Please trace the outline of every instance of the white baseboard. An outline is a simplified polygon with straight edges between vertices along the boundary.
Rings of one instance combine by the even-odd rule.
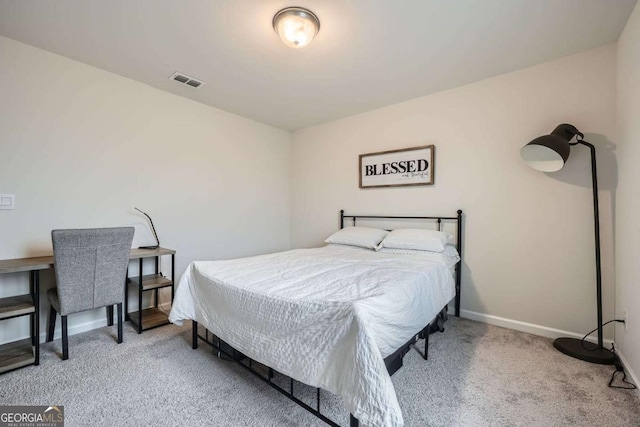
[[[564,337],[576,338],[580,339],[585,335],[577,333],[548,327],[515,320],[500,317],[461,309],[461,317],[493,325],[541,336],[554,339]],[[613,341],[609,339],[604,339],[604,344],[609,348]],[[595,342],[597,338],[587,337],[587,341]]]
[[[461,317],[485,323],[546,337],[553,339],[563,337],[583,338],[582,334],[572,332],[519,321],[487,314],[461,309]],[[106,326],[107,325],[106,318],[88,322],[80,324],[70,325],[68,331],[69,335],[73,335]],[[167,302],[159,305],[160,308],[166,311],[170,309],[171,305]],[[61,334],[60,330],[57,330],[54,336],[54,340],[60,338]],[[42,343],[46,337],[46,331],[40,333]],[[607,346],[611,346],[612,340],[605,339],[604,342]],[[589,337],[588,340],[595,341],[595,338]]]
[[[626,371],[626,372],[636,386],[640,387],[640,382],[634,371],[630,368],[630,366],[625,358],[623,354],[617,346],[616,348],[616,353],[620,359]],[[640,397],[640,388],[635,388],[635,392],[638,397]]]

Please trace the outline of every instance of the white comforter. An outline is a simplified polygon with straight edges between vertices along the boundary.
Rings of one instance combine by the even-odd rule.
[[[249,357],[297,380],[315,387],[320,387],[341,396],[347,409],[366,426],[403,426],[403,420],[394,389],[383,360],[423,328],[455,294],[454,281],[449,267],[411,255],[385,254],[349,247],[328,246],[316,249],[303,249],[242,259],[191,263],[180,281],[169,318],[171,322],[181,324],[184,319],[197,320],[222,339]]]

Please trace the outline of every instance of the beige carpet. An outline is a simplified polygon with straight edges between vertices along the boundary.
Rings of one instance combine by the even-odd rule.
[[[190,327],[167,326],[138,335],[126,324],[124,344],[117,345],[114,340],[116,328],[104,328],[70,337],[70,359],[64,362],[59,359],[60,341],[42,346],[41,366],[27,368],[0,375],[0,404],[65,405],[66,426],[322,426],[326,425],[231,362],[217,359],[204,344],[197,350],[190,349]],[[394,375],[393,379],[407,426],[640,426],[640,401],[633,391],[611,389],[606,386],[614,367],[593,365],[570,358],[553,349],[551,340],[463,319],[449,318],[445,331],[431,336],[430,361],[425,361],[413,350],[405,358],[405,366]],[[323,409],[343,425],[348,425],[348,415],[338,400],[323,393]],[[313,402],[314,396],[303,386],[296,383],[296,392]]]

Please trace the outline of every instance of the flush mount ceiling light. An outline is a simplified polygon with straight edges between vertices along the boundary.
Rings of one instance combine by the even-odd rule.
[[[276,13],[273,19],[273,25],[274,29],[278,34],[283,42],[289,47],[298,48],[304,47],[310,43],[318,32],[320,28],[320,22],[316,15],[308,9],[297,7],[289,7],[283,9]]]

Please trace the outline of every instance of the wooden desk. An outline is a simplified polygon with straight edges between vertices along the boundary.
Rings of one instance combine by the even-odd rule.
[[[0,321],[27,315],[30,315],[30,338],[8,343],[0,346],[0,373],[30,365],[39,365],[40,290],[39,275],[40,271],[54,267],[54,256],[49,256],[0,260],[0,274],[26,272],[30,272],[30,294],[19,295],[0,298]],[[156,274],[158,269],[158,257],[164,255],[172,255],[172,283],[173,281],[174,258],[175,250],[163,248],[153,249],[143,249],[133,248],[130,253],[129,260],[139,259],[141,268],[143,258],[156,257]],[[112,317],[108,323],[113,323]],[[173,286],[172,288],[172,301],[173,299]],[[125,316],[128,316],[125,309]],[[125,294],[125,303],[127,299]]]
[[[54,257],[52,255],[37,257],[0,260],[0,274],[30,271],[36,271],[48,269],[54,267]],[[165,255],[175,254],[174,250],[163,248],[162,247],[155,249],[146,249],[132,248],[129,257],[130,260],[143,258],[147,258]]]
[[[53,256],[43,256],[41,257],[25,258],[4,260],[0,260],[0,274],[8,273],[45,270],[53,267]]]
[[[0,260],[0,274],[7,273],[30,272],[30,294],[0,298],[0,320],[4,320],[29,315],[30,319],[30,338],[8,343],[0,346],[0,373],[30,365],[39,365],[39,301],[40,297],[39,274],[40,270],[45,270],[53,267],[53,256],[39,257],[4,260]]]

